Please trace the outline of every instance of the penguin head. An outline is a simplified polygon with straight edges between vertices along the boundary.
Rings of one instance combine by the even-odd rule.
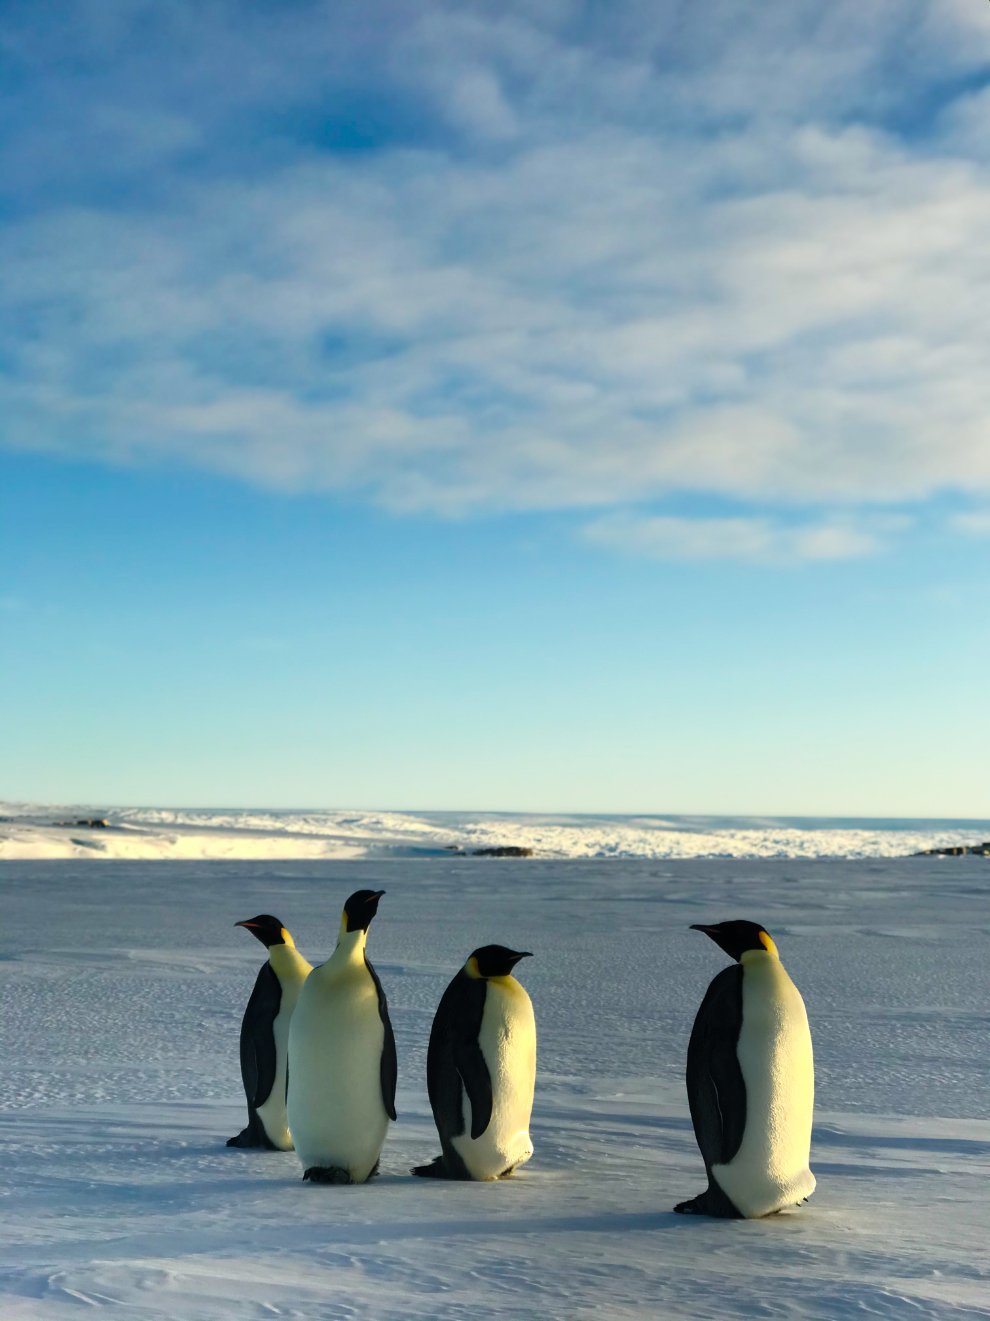
[[[260,914],[253,917],[233,924],[248,930],[263,944],[268,948],[282,944],[292,944],[292,938],[279,919],[269,914]]]
[[[344,904],[341,926],[342,933],[349,933],[367,930],[377,911],[380,898],[385,894],[385,890],[377,891],[362,889],[351,894]]]
[[[739,961],[745,953],[752,951],[778,956],[776,945],[765,929],[759,924],[745,920],[733,920],[710,925],[700,924],[692,924],[691,929],[702,931],[732,958]]]
[[[501,945],[491,944],[474,950],[468,958],[465,968],[469,976],[484,979],[509,976],[517,962],[523,958],[532,956],[530,952],[517,952]]]

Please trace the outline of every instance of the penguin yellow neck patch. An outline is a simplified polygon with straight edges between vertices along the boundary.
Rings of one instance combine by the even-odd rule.
[[[767,932],[761,930],[759,934],[759,939],[764,948],[772,955],[779,957],[779,953],[774,942]]]

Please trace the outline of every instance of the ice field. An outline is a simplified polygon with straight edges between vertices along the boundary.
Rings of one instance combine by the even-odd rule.
[[[901,857],[926,848],[971,844],[990,838],[989,821],[681,816],[547,815],[484,812],[316,811],[146,808],[60,807],[0,803],[0,859],[115,857],[137,859],[360,858],[417,857],[503,846],[529,848],[539,857],[649,859],[704,857],[770,858],[857,857]],[[105,821],[105,828],[88,828],[87,821]]]
[[[283,1318],[468,1321],[533,1318],[990,1317],[990,858],[491,859],[442,856],[238,861],[12,858],[1,862],[0,1316],[9,1321],[80,1317],[92,1309],[142,1321]],[[233,922],[262,910],[277,913],[314,963],[329,954],[345,896],[361,886],[386,889],[367,947],[388,994],[399,1054],[398,1120],[385,1143],[379,1179],[355,1189],[304,1185],[295,1154],[228,1150],[223,1143],[245,1123],[237,1044],[240,1018],[264,950]],[[687,1041],[697,1004],[726,957],[689,923],[748,916],[767,925],[808,1007],[816,1051],[817,1099],[812,1164],[819,1186],[808,1206],[760,1222],[720,1222],[674,1216],[671,1206],[704,1186],[682,1079]],[[407,1171],[439,1150],[425,1089],[425,1053],[432,1016],[444,986],[473,947],[492,940],[535,951],[518,971],[535,1004],[540,1045],[531,1163],[500,1184],[447,1184],[413,1179]]]

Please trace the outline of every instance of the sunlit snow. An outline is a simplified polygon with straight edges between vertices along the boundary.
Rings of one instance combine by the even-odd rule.
[[[9,857],[1,863],[0,1315],[7,1321],[78,1317],[87,1306],[143,1321],[289,1317],[382,1320],[793,1317],[990,1317],[986,1227],[990,1220],[990,858],[471,858],[434,853],[422,856],[227,861]],[[295,1154],[244,1152],[223,1145],[245,1122],[236,1045],[241,1014],[263,952],[234,922],[261,910],[278,914],[310,960],[327,957],[345,896],[361,886],[386,889],[367,947],[388,994],[399,1053],[398,1116],[385,1143],[380,1178],[356,1189],[304,1185]],[[816,1053],[817,1103],[811,1161],[819,1186],[808,1206],[760,1222],[718,1222],[674,1216],[671,1206],[703,1187],[682,1078],[688,1034],[703,992],[725,957],[689,923],[749,916],[768,927],[808,1005]],[[534,1000],[540,1041],[532,1161],[509,1181],[462,1186],[412,1179],[408,1170],[439,1150],[425,1089],[425,1053],[432,1016],[446,982],[474,946],[497,941],[534,951],[518,973]],[[181,834],[189,822],[145,813],[126,829]],[[517,838],[505,820],[480,822],[490,832],[453,839]],[[416,830],[389,814],[382,827],[409,843]],[[371,838],[370,814],[353,814],[355,837]],[[434,818],[420,832],[429,846],[444,847]],[[123,830],[85,832],[107,842],[131,837]],[[582,824],[547,822],[545,830],[581,831]],[[331,833],[324,813],[312,838]]]

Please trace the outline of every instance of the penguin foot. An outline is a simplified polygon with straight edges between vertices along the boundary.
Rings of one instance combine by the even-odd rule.
[[[439,1179],[445,1179],[449,1177],[444,1166],[443,1157],[438,1155],[433,1161],[428,1164],[421,1166],[412,1168],[411,1173],[415,1176]]]
[[[226,1147],[249,1149],[278,1150],[262,1130],[258,1131],[254,1125],[249,1124],[238,1134],[227,1140]]]
[[[741,1214],[722,1190],[716,1184],[712,1184],[704,1192],[689,1200],[677,1204],[673,1209],[675,1213],[689,1215],[698,1215],[719,1218],[743,1218]]]
[[[340,1185],[348,1185],[353,1182],[350,1173],[341,1167],[321,1167],[313,1166],[305,1170],[303,1180],[318,1183]]]
[[[462,1163],[454,1164],[442,1155],[440,1155],[427,1165],[415,1167],[411,1170],[412,1174],[421,1177],[453,1181],[472,1181],[472,1177]]]

